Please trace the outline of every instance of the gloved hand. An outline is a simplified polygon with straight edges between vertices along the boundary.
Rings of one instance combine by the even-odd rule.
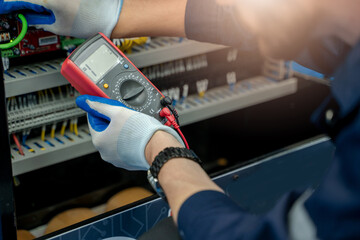
[[[20,1],[16,0],[0,0],[0,14],[8,14],[8,13],[21,11],[30,25],[52,32],[59,35],[79,37],[80,38],[87,38],[99,32],[103,33],[109,37],[117,23],[122,6],[123,0],[38,0],[24,0]]]
[[[102,158],[106,161],[118,167],[124,168],[128,170],[146,170],[150,167],[145,158],[145,148],[148,142],[156,131],[161,130],[169,133],[175,137],[181,143],[183,142],[175,130],[169,127],[163,125],[155,118],[128,108],[120,102],[115,100],[87,95],[81,95],[76,100],[76,104],[88,113],[88,121],[93,143],[95,147],[100,153]]]

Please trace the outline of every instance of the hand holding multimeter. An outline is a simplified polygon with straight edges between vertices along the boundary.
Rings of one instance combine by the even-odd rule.
[[[82,95],[76,98],[77,105],[87,112],[89,128],[94,146],[98,150],[101,155],[102,159],[116,166],[129,170],[149,170],[149,165],[145,157],[145,150],[149,141],[156,131],[164,131],[176,138],[178,142],[182,142],[181,138],[174,129],[162,124],[155,118],[145,114],[129,109],[120,102],[112,99],[105,98],[88,95]]]
[[[65,61],[62,66],[61,73],[81,94],[87,94],[106,98],[110,98],[119,101],[129,108],[153,116],[163,123],[167,120],[159,116],[161,111],[165,106],[161,105],[161,100],[164,96],[136,67],[107,37],[100,33],[85,42],[74,51]]]
[[[147,169],[148,165],[143,155],[144,151],[132,151],[141,144],[144,149],[151,136],[158,130],[162,130],[171,134],[188,147],[185,139],[179,129],[176,117],[176,111],[170,106],[170,102],[162,94],[136,67],[112,42],[100,33],[81,44],[65,61],[62,66],[61,73],[83,96],[78,97],[77,102],[78,106],[87,111],[90,128],[94,144],[101,154],[103,159],[117,166],[132,170]],[[123,162],[115,160],[119,159],[132,158],[134,166],[129,166]],[[177,130],[180,136],[172,128],[166,127],[172,125]],[[132,137],[131,141],[128,136]]]

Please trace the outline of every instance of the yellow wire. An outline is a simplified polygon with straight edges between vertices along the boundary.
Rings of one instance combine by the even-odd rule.
[[[74,131],[74,125],[72,119],[70,122],[69,131],[72,132]]]
[[[64,136],[66,127],[66,125],[63,125],[61,129],[61,133],[60,131],[61,136]]]
[[[131,40],[127,39],[125,39],[122,41],[121,50],[124,51],[128,52],[131,47],[132,43],[131,45]]]
[[[147,42],[148,38],[149,37],[138,37],[140,38],[136,38],[134,41],[135,44],[140,45],[145,44]]]
[[[38,91],[39,99],[40,101],[40,97],[42,102],[45,100],[45,96],[43,92],[44,91]]]
[[[55,138],[55,129],[53,127],[51,130],[51,138]]]
[[[78,135],[78,131],[77,124],[78,123],[74,124],[74,131],[75,135],[79,136]]]
[[[45,129],[42,129],[41,136],[41,140],[44,141],[45,141],[45,131],[46,133]]]
[[[55,100],[55,95],[52,89],[50,88],[49,90],[53,100]]]
[[[119,46],[116,46],[121,50],[127,53],[131,53],[132,52],[132,48],[133,46],[145,44],[148,40],[148,37],[141,37],[137,38],[133,38],[127,39],[128,38],[123,39],[122,38]]]
[[[62,90],[60,86],[58,86],[58,89],[60,97],[61,99],[63,97],[62,92]]]

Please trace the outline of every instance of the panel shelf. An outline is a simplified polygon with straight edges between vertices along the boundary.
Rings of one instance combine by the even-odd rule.
[[[177,105],[176,108],[180,116],[180,122],[182,126],[217,116],[247,107],[291,94],[297,92],[297,78],[292,78],[282,81],[274,81],[262,76],[251,78],[238,82],[230,91],[229,86],[220,87],[208,90],[202,98],[194,95],[189,97],[182,103]],[[35,149],[35,153],[26,150],[25,156],[21,156],[12,146],[12,154],[13,172],[14,176],[20,174],[65,161],[87,154],[97,151],[92,144],[91,137],[88,133],[88,126],[84,125],[79,127],[80,138],[73,133],[67,132],[66,135],[71,137],[72,141],[63,136],[57,136],[63,143],[53,139],[48,139],[55,146],[50,146],[39,139],[30,139],[27,143],[31,148]],[[35,142],[45,146],[45,150],[41,150],[35,143]]]
[[[225,46],[199,42],[185,39],[164,37],[153,39],[150,44],[142,46],[135,46],[132,53],[127,55],[132,62],[139,68],[193,56],[225,48]],[[4,75],[5,81],[6,98],[27,93],[55,87],[67,84],[69,83],[60,73],[61,65],[64,59],[59,59],[51,61],[43,62],[10,68]]]

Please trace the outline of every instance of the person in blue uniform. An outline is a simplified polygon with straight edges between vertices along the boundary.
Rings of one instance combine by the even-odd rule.
[[[313,121],[331,137],[336,147],[333,163],[322,183],[315,191],[291,192],[280,199],[274,208],[264,215],[256,216],[245,212],[227,196],[207,175],[196,161],[176,155],[162,166],[157,177],[169,203],[182,239],[360,239],[360,52],[360,1],[354,0],[171,0],[146,1],[142,0],[81,0],[45,1],[35,0],[19,1],[1,0],[0,5],[3,13],[25,8],[32,11],[28,16],[29,22],[59,34],[88,37],[100,30],[113,37],[152,36],[181,36],[196,40],[223,44],[241,48],[258,48],[264,55],[277,58],[294,59],[300,63],[333,77],[330,95],[313,115]],[[170,147],[185,148],[181,140],[173,130],[160,124],[150,117],[123,107],[115,101],[89,96],[82,96],[77,99],[78,105],[87,111],[94,144],[105,161],[130,170],[147,170],[161,151]],[[37,17],[45,12],[46,17]]]

